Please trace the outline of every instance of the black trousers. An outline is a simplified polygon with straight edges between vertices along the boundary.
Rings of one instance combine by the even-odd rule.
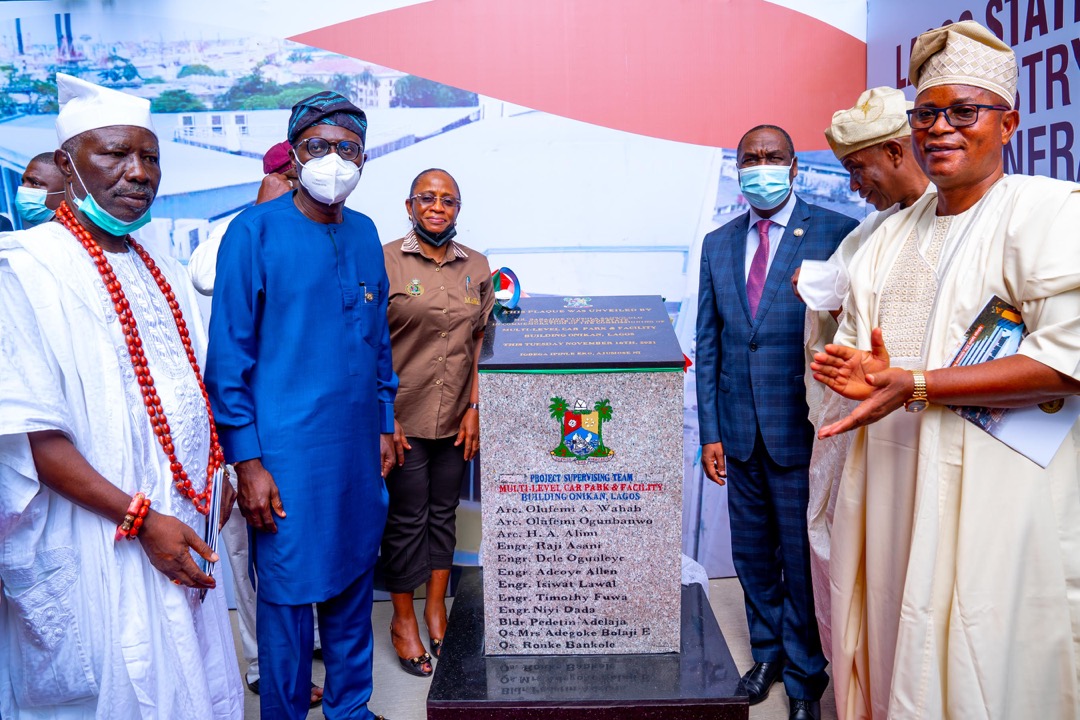
[[[456,514],[465,467],[463,446],[454,447],[455,437],[434,440],[409,437],[408,441],[413,449],[405,451],[404,464],[393,469],[387,479],[389,509],[381,547],[384,579],[388,592],[411,592],[430,578],[432,570],[451,569],[456,542]]]

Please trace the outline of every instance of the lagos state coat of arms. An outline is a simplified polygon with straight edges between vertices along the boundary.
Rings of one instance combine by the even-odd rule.
[[[551,458],[561,461],[573,460],[582,461],[608,461],[616,454],[603,443],[603,423],[612,418],[612,408],[608,399],[596,401],[591,408],[585,401],[578,399],[571,408],[563,397],[551,397],[549,408],[551,417],[560,422],[560,441],[557,447],[550,451]]]

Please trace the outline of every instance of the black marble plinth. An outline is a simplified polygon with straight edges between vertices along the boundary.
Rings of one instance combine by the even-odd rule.
[[[481,354],[480,371],[520,371],[561,369],[584,370],[683,369],[684,358],[661,296],[599,296],[595,297],[522,297],[519,306],[512,310],[497,309],[488,325]]]
[[[429,720],[679,720],[704,719],[745,720],[748,716],[747,696],[738,687],[740,676],[701,586],[682,587],[681,653],[650,655],[530,656],[483,656],[484,633],[482,571],[472,568],[465,570],[455,598],[444,645],[429,692],[427,704]]]

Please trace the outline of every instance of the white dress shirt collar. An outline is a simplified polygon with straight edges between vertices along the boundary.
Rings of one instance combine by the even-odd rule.
[[[796,204],[795,192],[792,192],[774,215],[768,219],[773,223],[768,230],[769,243],[766,269],[770,270],[780,244],[785,234]],[[746,248],[744,272],[744,278],[748,277],[753,258],[760,243],[759,235],[755,224],[763,218],[751,207],[749,211],[749,223],[746,235]]]
[[[763,219],[767,219],[785,229],[788,225],[796,204],[796,197],[794,191],[792,191],[776,213],[768,218],[762,218],[755,209],[751,206],[749,210],[749,225],[748,230],[756,230],[756,223]]]

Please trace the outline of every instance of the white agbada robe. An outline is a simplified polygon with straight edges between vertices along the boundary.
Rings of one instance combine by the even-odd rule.
[[[212,295],[216,277],[216,264],[219,247],[231,220],[218,224],[208,235],[205,241],[199,244],[192,253],[188,261],[187,271],[196,290],[200,293],[207,296]]]
[[[815,437],[809,471],[808,531],[815,610],[823,652],[831,662],[832,656],[831,598],[829,574],[831,534],[837,496],[845,462],[854,436],[852,432],[823,440]],[[806,362],[805,380],[809,418],[816,431],[843,418],[858,404],[830,391],[825,385],[814,380],[810,364],[815,354],[824,351],[825,345],[831,342],[847,311],[842,307],[847,295],[842,296],[835,298],[835,305],[840,308],[840,314],[835,320],[828,311],[807,310],[804,331]],[[884,210],[872,212],[840,244],[827,263],[838,267],[845,279],[837,285],[849,287],[849,267],[857,253],[869,242],[874,233],[884,222],[902,209],[898,203]],[[935,192],[934,186],[929,184],[922,195]]]
[[[157,511],[177,517],[202,534],[206,519],[173,489],[169,461],[154,438],[114,307],[86,250],[60,223],[47,223],[27,231],[0,236],[0,566],[3,589],[0,610],[0,715],[7,720],[118,718],[242,718],[243,694],[223,590],[211,590],[201,604],[196,590],[176,586],[150,564],[138,541],[114,541],[115,523],[73,504],[38,481],[26,432],[59,429],[95,468],[127,494],[144,491]],[[164,297],[135,252],[107,255],[130,303],[154,380],[175,440],[176,452],[197,489],[201,489],[208,458],[209,426],[204,402]],[[154,258],[175,292],[200,361],[205,355],[205,335],[185,270],[169,258]]]
[[[824,440],[815,438],[809,472],[808,532],[815,611],[823,653],[831,662],[831,609],[829,579],[830,537],[837,489],[851,440],[851,434],[846,434]],[[816,431],[846,416],[856,404],[831,391],[824,385],[814,380],[809,365],[815,353],[822,352],[826,344],[832,342],[838,323],[829,312],[807,309],[804,333],[806,360],[805,381],[809,418]],[[842,241],[827,262],[836,266],[846,277],[851,259],[884,221],[901,209],[897,204],[882,211],[872,212]],[[841,308],[840,320],[845,311]]]
[[[839,491],[832,531],[833,674],[840,718],[1031,718],[1080,719],[1080,431],[1076,426],[1045,470],[944,407],[931,405],[914,427],[902,410],[856,433]],[[938,266],[939,286],[922,343],[924,368],[947,367],[972,321],[993,294],[1019,308],[1029,332],[1019,352],[1073,378],[1080,378],[1080,186],[1040,177],[1005,176],[973,208],[957,217]],[[869,350],[871,329],[880,323],[880,300],[890,271],[913,227],[933,214],[937,197],[929,195],[885,223],[870,245],[852,261],[848,314],[834,342]],[[877,529],[878,544],[891,533],[895,557],[907,557],[897,580],[873,564],[890,553],[867,539]],[[910,509],[897,506],[890,488],[913,488]],[[897,627],[895,637],[874,637],[873,628]]]

